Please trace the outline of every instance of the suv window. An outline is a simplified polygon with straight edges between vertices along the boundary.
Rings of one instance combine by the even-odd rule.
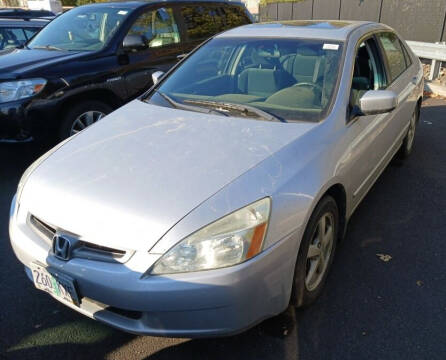
[[[181,14],[185,22],[188,39],[195,40],[207,38],[219,32],[223,31],[224,27],[222,8],[214,6],[205,6],[202,5],[198,6],[186,6],[181,8]]]
[[[18,28],[0,28],[0,50],[9,48],[13,48],[19,46],[27,41],[25,34],[22,29]]]
[[[353,75],[350,100],[350,104],[351,108],[359,105],[359,99],[369,90],[377,90],[387,88],[387,83],[384,68],[380,57],[378,54],[377,46],[373,37],[369,39],[361,42],[357,50]],[[354,117],[354,112],[351,113]]]
[[[188,39],[195,40],[208,38],[215,34],[231,28],[250,23],[250,20],[241,7],[235,6],[231,6],[203,5],[198,6],[185,6],[181,8],[181,14],[185,21]]]
[[[223,8],[225,15],[225,26],[224,30],[251,23],[251,21],[242,7],[238,6],[226,6]]]
[[[406,63],[405,57],[403,52],[402,45],[398,37],[393,33],[383,33],[377,35],[383,48],[387,61],[389,68],[391,80],[393,81],[399,77],[407,68]]]
[[[147,11],[140,15],[131,28],[128,33],[130,35],[139,35],[144,36],[148,47],[160,47],[181,42],[180,41],[180,36],[178,28],[174,18],[173,11],[171,8],[159,8],[161,9]]]

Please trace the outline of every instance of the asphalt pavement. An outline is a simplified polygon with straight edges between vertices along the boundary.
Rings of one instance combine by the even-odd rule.
[[[414,154],[405,162],[393,161],[385,171],[352,217],[346,239],[338,249],[337,255],[323,295],[315,305],[305,310],[295,311],[290,308],[283,314],[267,321],[244,333],[233,337],[201,340],[173,339],[135,336],[112,329],[87,318],[63,306],[46,294],[35,289],[26,277],[9,244],[8,229],[9,205],[20,177],[25,168],[45,150],[46,145],[26,144],[1,144],[0,152],[0,359],[43,359],[47,360],[96,359],[180,359],[184,360],[211,359],[301,359],[446,359],[446,100],[428,99],[424,104],[415,142]],[[391,259],[384,257],[380,258],[376,254],[390,255]]]

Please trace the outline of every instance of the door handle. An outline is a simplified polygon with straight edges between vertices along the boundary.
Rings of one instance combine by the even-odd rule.
[[[185,53],[182,53],[184,54],[177,55],[177,59],[180,60],[187,56],[189,54]]]
[[[418,77],[413,77],[411,82],[415,85],[417,85],[418,79]]]

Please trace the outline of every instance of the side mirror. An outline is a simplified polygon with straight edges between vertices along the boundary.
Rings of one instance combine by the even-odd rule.
[[[360,99],[360,110],[363,115],[373,115],[385,113],[389,112],[393,110],[397,107],[398,103],[398,97],[396,93],[392,91],[386,90],[370,90],[365,93]]]
[[[126,50],[128,50],[133,51],[147,48],[147,43],[146,45],[145,37],[140,35],[128,35],[124,38],[122,46]]]
[[[165,74],[163,71],[157,71],[153,73],[152,74],[152,80],[154,85],[156,85],[161,79]]]

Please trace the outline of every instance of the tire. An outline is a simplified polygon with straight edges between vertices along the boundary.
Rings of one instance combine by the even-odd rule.
[[[77,132],[87,127],[109,113],[113,110],[109,105],[99,101],[82,101],[67,111],[64,117],[61,125],[59,129],[59,140],[63,140]]]
[[[399,150],[398,154],[398,158],[402,160],[407,159],[412,152],[415,135],[416,129],[420,114],[420,109],[418,105],[417,106],[411,118],[409,125],[408,131]]]
[[[296,263],[290,304],[299,307],[305,307],[314,303],[320,295],[322,291],[334,257],[339,233],[339,210],[336,202],[332,197],[327,195],[319,202],[310,218],[301,243]],[[321,222],[325,218],[325,230],[326,238],[325,245],[319,241],[320,237]],[[310,246],[313,253],[315,257],[311,257],[310,250]],[[315,275],[310,277],[310,272]],[[331,240],[327,239],[331,236]]]

